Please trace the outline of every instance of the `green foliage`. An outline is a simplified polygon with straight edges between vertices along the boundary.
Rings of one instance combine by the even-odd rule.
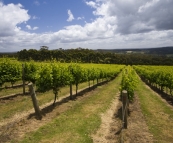
[[[1,62],[0,64],[0,88],[5,82],[3,72],[3,68]]]
[[[161,89],[162,90],[163,90],[165,86],[166,87],[170,89],[170,94],[172,94],[173,84],[173,70],[172,66],[134,66],[135,69],[140,76],[142,78],[149,82],[150,84],[154,85],[154,84],[159,86]]]
[[[89,79],[91,80],[95,80],[97,77],[97,72],[96,74],[97,71],[98,70],[92,67],[89,71],[90,74]]]
[[[36,74],[39,67],[37,67],[39,66],[35,64],[34,61],[29,61],[31,62],[26,62],[24,65],[24,74],[25,72],[24,78],[25,80],[31,82],[35,84],[36,80]]]
[[[81,82],[83,82],[87,80],[87,77],[85,73],[85,69],[84,69],[78,64],[73,64],[69,66],[70,73],[71,73],[73,78],[72,79],[72,83],[73,83],[77,85]]]
[[[36,82],[37,90],[41,92],[44,92],[49,90],[52,89],[53,78],[52,75],[52,69],[50,65],[42,65],[38,72],[37,73],[36,79],[37,78]]]
[[[54,63],[51,65],[52,71],[52,80],[53,78],[52,83],[52,87],[54,94],[57,94],[59,90],[60,87],[67,85],[69,85],[72,78],[68,70],[68,67],[60,65],[61,64]]]
[[[0,63],[0,86],[1,86],[6,82],[11,82],[12,85],[17,81],[21,79],[22,75],[21,74],[21,65],[20,63],[16,61],[12,61],[9,59],[3,59]]]
[[[58,61],[63,62],[67,62],[69,63],[73,61],[73,62],[88,63],[96,63],[113,64],[117,64],[136,65],[173,65],[173,57],[171,56],[164,56],[160,57],[160,53],[159,51],[159,55],[145,54],[133,52],[126,55],[126,51],[118,51],[110,50],[97,51],[97,52],[93,50],[79,48],[77,49],[72,49],[64,50],[60,48],[61,49],[54,50],[50,50],[45,46],[43,46],[42,50],[37,50],[33,49],[27,50],[26,49],[19,51],[17,55],[19,60],[29,60],[30,58],[36,61],[50,61],[52,58],[57,60]],[[163,53],[163,52],[164,51],[160,52]],[[116,53],[118,52],[119,54]]]
[[[104,79],[102,78],[110,79],[118,74],[124,66],[122,65],[111,65],[93,64],[79,64],[73,63],[69,64],[65,63],[60,63],[55,60],[52,61],[52,63],[48,62],[41,62],[43,63],[31,61],[23,63],[15,61],[11,61],[10,59],[4,59],[4,60],[0,62],[0,86],[2,86],[5,82],[9,82],[13,83],[18,80],[22,78],[22,66],[24,69],[24,77],[25,81],[28,81],[33,83],[36,85],[37,91],[41,92],[45,92],[51,90],[52,90],[56,97],[60,88],[67,85],[74,84],[76,85],[76,92],[77,90],[78,84],[84,82],[88,81],[93,80],[93,84],[96,79],[98,84],[98,79]]]
[[[134,97],[134,92],[136,88],[137,84],[137,77],[135,72],[132,68],[131,66],[127,66],[122,72],[122,79],[121,84],[120,91],[126,90],[128,93],[129,100],[130,100],[132,101]]]

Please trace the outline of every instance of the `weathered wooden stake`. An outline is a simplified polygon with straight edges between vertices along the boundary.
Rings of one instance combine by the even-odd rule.
[[[73,99],[72,94],[72,83],[70,83],[70,99],[72,100]]]
[[[90,79],[88,82],[89,90],[90,88]]]
[[[40,109],[39,108],[36,96],[35,91],[33,87],[33,85],[34,84],[30,83],[27,85],[29,86],[29,90],[32,100],[35,111],[36,116],[40,119],[42,118]]]
[[[122,118],[123,124],[123,128],[127,129],[127,123],[128,125],[127,121],[127,118],[128,114],[127,116],[128,111],[127,113],[128,109],[128,95],[126,90],[123,90],[122,93],[122,105],[123,103],[122,110]]]
[[[26,65],[22,64],[22,74],[23,86],[23,95],[25,95],[25,74],[24,70],[25,66]]]
[[[78,84],[76,84],[76,97],[78,93],[78,91],[77,93],[78,89]]]

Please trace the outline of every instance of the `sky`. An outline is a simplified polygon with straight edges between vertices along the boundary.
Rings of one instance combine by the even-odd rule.
[[[173,0],[91,0],[93,1],[87,0],[0,0],[0,52],[10,52],[19,51],[25,49],[35,49],[39,50],[41,46],[48,46],[50,50],[62,48],[65,49],[78,48],[78,47],[90,49],[116,49],[139,48],[149,48],[169,46],[173,46]]]

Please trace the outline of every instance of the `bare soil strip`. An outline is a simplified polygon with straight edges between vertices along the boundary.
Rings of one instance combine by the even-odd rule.
[[[112,103],[111,107],[105,114],[101,115],[102,123],[99,129],[96,134],[92,136],[93,138],[93,142],[96,143],[118,143],[122,142],[127,143],[151,143],[153,142],[152,138],[152,134],[150,134],[144,117],[140,108],[140,104],[139,101],[138,96],[135,96],[134,102],[129,105],[128,127],[128,129],[122,129],[122,122],[121,118],[122,114],[121,115],[122,107],[121,100],[120,102],[117,98],[120,96],[118,96]]]
[[[123,139],[124,143],[152,143],[153,141],[152,137],[154,136],[149,132],[149,131],[148,127],[146,123],[144,115],[142,113],[140,106],[140,104],[138,96],[136,95],[132,104],[130,104],[129,109],[130,112],[128,120],[128,129],[126,129],[124,130]]]
[[[102,123],[99,129],[96,134],[92,135],[93,141],[95,143],[107,143],[109,139],[110,134],[111,132],[110,133],[110,128],[112,127],[111,125],[114,119],[114,113],[118,110],[118,106],[120,103],[118,99],[119,97],[119,93],[118,93],[115,98],[112,102],[111,107],[105,112],[107,113],[101,114],[101,117]],[[116,122],[117,128],[120,124],[121,126],[121,121],[120,120]],[[118,128],[117,129],[118,131]]]

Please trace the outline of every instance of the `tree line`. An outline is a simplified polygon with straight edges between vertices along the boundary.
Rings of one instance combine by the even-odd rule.
[[[15,56],[19,60],[26,61],[30,60],[39,61],[47,61],[56,60],[61,62],[65,62],[70,63],[68,62],[89,63],[93,63],[112,64],[117,64],[136,65],[173,65],[173,57],[168,57],[165,55],[142,54],[140,53],[129,53],[123,54],[110,52],[106,52],[94,50],[78,48],[76,49],[69,49],[65,50],[61,49],[53,50],[49,50],[45,48],[41,48],[40,50],[33,49],[29,49],[29,50],[24,49],[20,51],[15,54],[11,54],[8,56]],[[0,56],[2,57],[2,53]]]

